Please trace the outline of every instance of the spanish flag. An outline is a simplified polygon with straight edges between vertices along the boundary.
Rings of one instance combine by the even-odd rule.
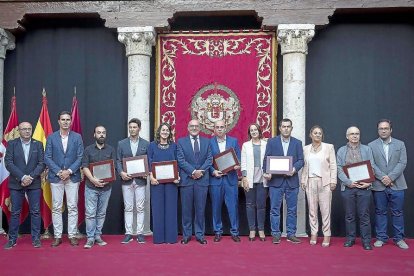
[[[17,97],[13,96],[11,102],[11,112],[3,137],[2,142],[0,145],[0,205],[8,220],[10,220],[11,210],[11,206],[10,193],[8,185],[9,173],[5,167],[4,158],[8,141],[15,139],[19,137],[18,126],[18,119],[16,107],[16,98]],[[29,207],[28,206],[27,200],[24,200],[21,212],[20,223],[24,221],[28,214]]]
[[[33,135],[33,139],[40,141],[45,149],[46,145],[46,141],[48,136],[53,133],[49,115],[47,104],[46,92],[43,90],[42,106],[39,118]],[[41,212],[41,216],[43,220],[44,228],[47,229],[52,222],[51,209],[52,211],[52,198],[50,184],[47,178],[47,168],[42,175],[42,189]]]

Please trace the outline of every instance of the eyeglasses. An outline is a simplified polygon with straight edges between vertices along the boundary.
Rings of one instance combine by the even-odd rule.
[[[391,129],[388,127],[384,127],[386,128],[378,128],[379,131],[388,131]]]
[[[32,131],[32,128],[21,128],[18,130],[23,131]]]
[[[188,128],[195,128],[193,129],[199,128],[199,125],[189,125]]]
[[[359,136],[361,134],[359,133],[350,133],[347,135],[354,135]]]

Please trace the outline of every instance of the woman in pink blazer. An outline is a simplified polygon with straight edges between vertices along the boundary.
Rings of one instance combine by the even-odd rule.
[[[314,246],[317,242],[318,228],[318,205],[320,209],[322,218],[322,230],[324,237],[322,244],[323,247],[328,247],[330,244],[331,228],[330,230],[331,218],[331,209],[332,191],[336,188],[337,180],[337,167],[334,146],[331,144],[323,143],[323,129],[317,125],[311,128],[310,132],[310,136],[312,143],[304,147],[304,165],[301,178],[301,186],[306,192],[308,202],[309,216],[309,220],[311,231],[311,235],[310,244]]]

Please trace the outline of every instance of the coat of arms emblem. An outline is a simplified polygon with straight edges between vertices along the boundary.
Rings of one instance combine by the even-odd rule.
[[[220,120],[224,121],[228,131],[230,131],[236,124],[239,118],[241,109],[239,100],[235,93],[225,86],[214,83],[215,84],[210,84],[203,87],[198,91],[192,100],[191,109],[192,118],[198,118],[201,127],[201,131],[207,134],[213,133],[214,128],[214,123]]]

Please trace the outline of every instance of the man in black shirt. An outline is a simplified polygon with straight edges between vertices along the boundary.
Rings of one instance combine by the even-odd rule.
[[[105,143],[106,135],[106,129],[102,126],[96,126],[94,132],[95,143],[85,148],[82,163],[83,172],[86,177],[85,198],[85,216],[87,241],[83,248],[90,249],[95,243],[101,246],[108,244],[101,238],[103,224],[104,224],[108,202],[111,194],[111,183],[98,178],[93,175],[89,168],[89,164],[101,161],[111,160],[115,161],[116,155],[113,147]],[[112,174],[114,174],[113,167],[112,168]]]

